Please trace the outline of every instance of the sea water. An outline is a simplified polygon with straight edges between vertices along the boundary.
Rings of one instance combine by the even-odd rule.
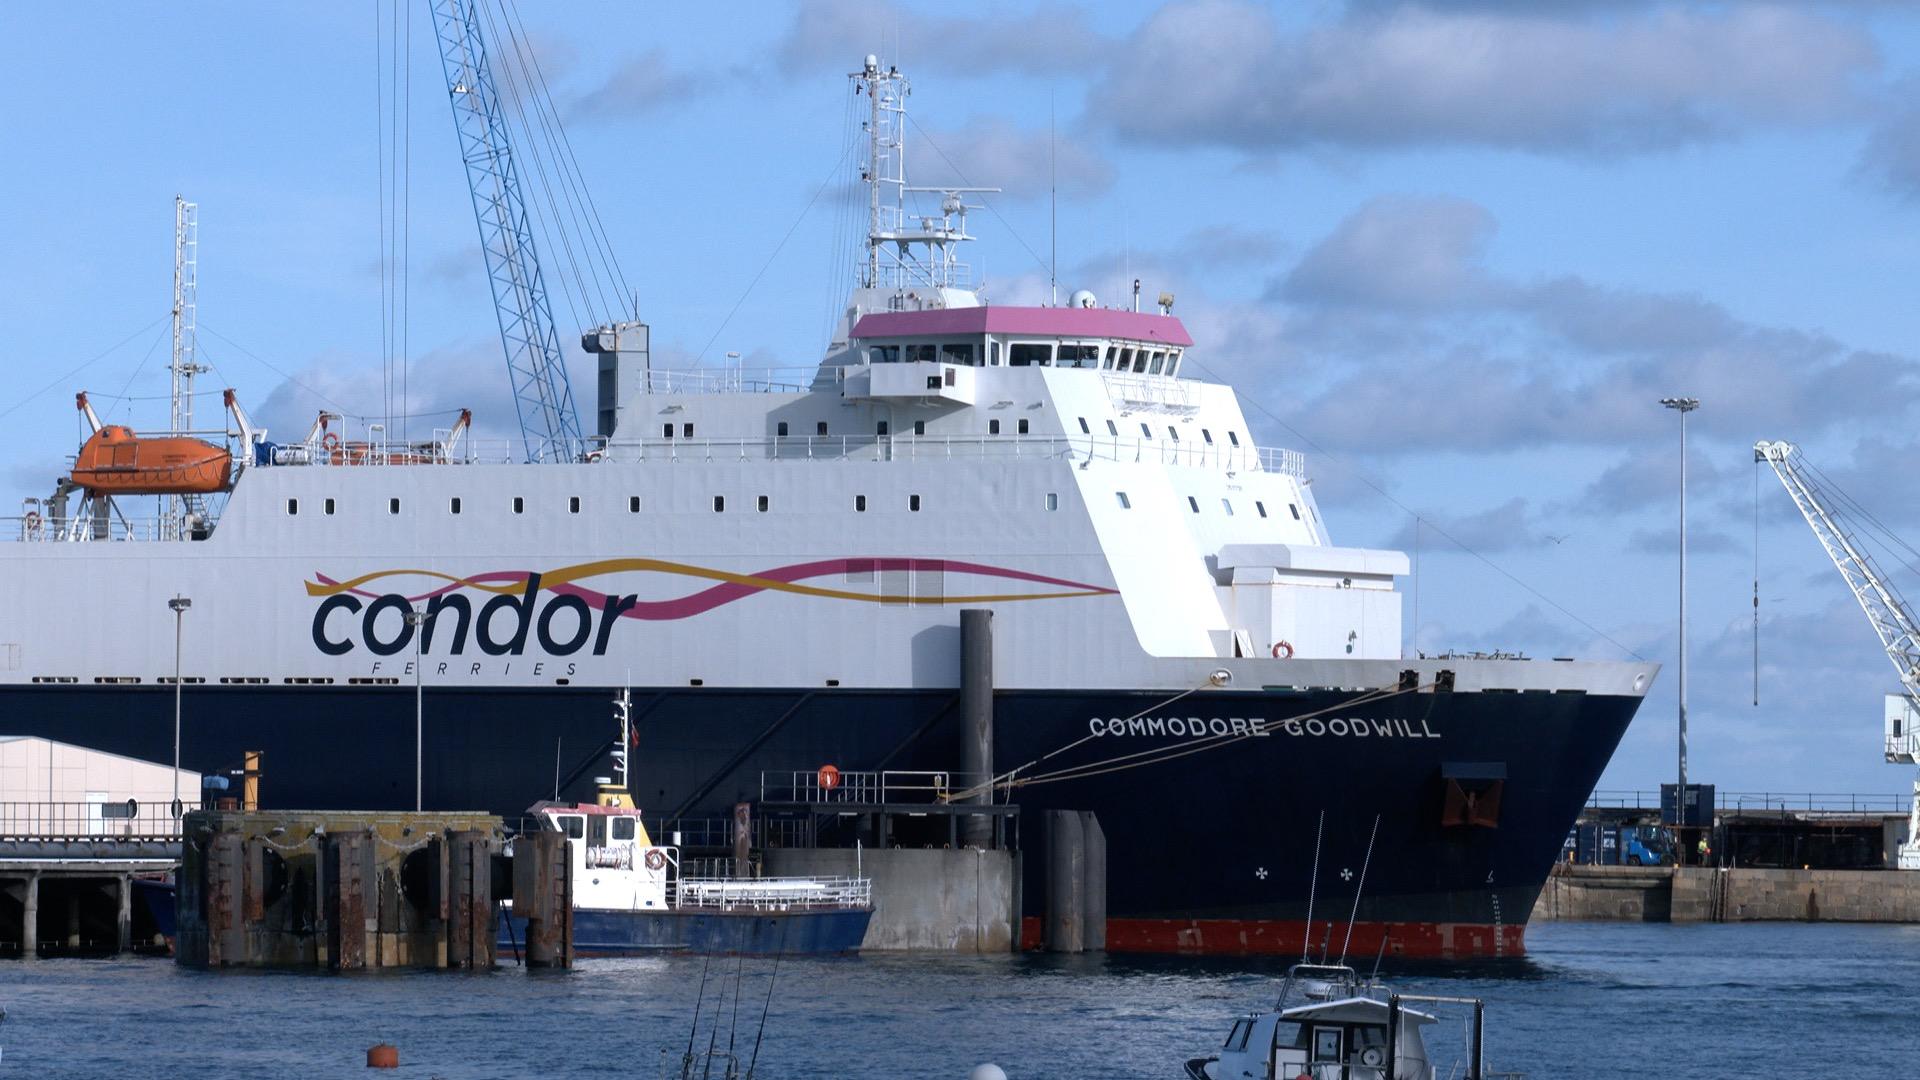
[[[708,960],[686,957],[581,962],[574,971],[530,973],[508,962],[490,974],[189,972],[166,960],[0,961],[0,1077],[367,1077],[365,1050],[382,1041],[398,1046],[402,1074],[421,1077],[658,1077],[688,1052],[731,1051],[763,1079],[846,1077],[963,1079],[979,1063],[996,1062],[1011,1080],[1183,1077],[1182,1062],[1217,1048],[1235,1016],[1271,1004],[1285,961],[1184,957],[964,957],[881,954],[825,960]],[[1553,923],[1529,928],[1527,959],[1468,965],[1386,964],[1381,974],[1398,991],[1485,998],[1488,1066],[1538,1077],[1911,1077],[1920,1072],[1912,1008],[1920,993],[1920,927],[1819,924],[1633,925]],[[1451,1008],[1427,1031],[1442,1078],[1464,1049],[1465,1011]]]

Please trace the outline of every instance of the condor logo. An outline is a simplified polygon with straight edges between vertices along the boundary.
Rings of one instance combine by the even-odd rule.
[[[314,646],[325,655],[342,656],[362,646],[375,655],[386,656],[412,650],[417,631],[421,653],[464,654],[470,640],[487,656],[521,656],[532,639],[547,655],[605,654],[616,619],[682,620],[764,592],[879,604],[984,604],[1111,595],[1112,589],[1019,571],[951,560],[894,558],[832,559],[742,573],[646,558],[620,558],[573,565],[544,572],[498,571],[461,578],[435,571],[387,570],[340,581],[318,574],[304,585],[309,596],[322,598],[311,623]],[[1053,587],[1048,591],[916,594],[912,597],[810,584],[820,578],[873,581],[877,572],[943,580],[950,576],[970,576]],[[680,597],[642,600],[639,594],[599,592],[578,583],[615,574],[647,574],[706,580],[710,585]],[[395,577],[436,582],[438,587],[417,595],[367,589],[375,581]],[[425,619],[417,628],[405,615],[423,601]],[[466,590],[494,594],[477,603]]]

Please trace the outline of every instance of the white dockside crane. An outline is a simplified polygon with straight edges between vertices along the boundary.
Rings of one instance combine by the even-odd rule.
[[[1907,603],[1846,527],[1852,517],[1844,507],[1853,502],[1829,483],[1823,486],[1810,477],[1794,445],[1780,441],[1755,443],[1755,460],[1767,463],[1781,481],[1865,613],[1899,675],[1903,693],[1887,695],[1885,706],[1885,760],[1890,763],[1920,764],[1920,627]],[[1907,839],[1899,851],[1899,868],[1920,870],[1920,778],[1916,778]],[[1854,510],[1871,519],[1854,504]]]

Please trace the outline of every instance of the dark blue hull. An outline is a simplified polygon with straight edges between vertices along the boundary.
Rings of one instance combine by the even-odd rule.
[[[996,696],[996,762],[1002,770],[1084,740],[1047,767],[1081,765],[1190,742],[1196,725],[1210,732],[1261,717],[1265,735],[1147,765],[1017,788],[1010,795],[1030,824],[1042,808],[1097,811],[1108,841],[1111,949],[1298,952],[1308,910],[1318,820],[1326,818],[1311,936],[1318,947],[1330,912],[1345,920],[1366,865],[1353,948],[1370,953],[1385,934],[1389,951],[1448,956],[1511,954],[1521,948],[1523,925],[1570,826],[1627,727],[1640,699],[1570,692],[1410,693],[1351,706],[1356,691],[1271,689],[1260,693],[1196,692],[1167,707],[1162,691],[1000,691]],[[631,789],[649,818],[725,816],[736,802],[759,799],[761,770],[955,769],[960,758],[957,692],[950,690],[765,689],[635,688],[636,753]],[[273,807],[411,808],[414,777],[414,701],[411,687],[206,686],[188,688],[184,703],[184,765],[211,773],[237,768],[243,750],[265,750],[262,802]],[[611,737],[607,688],[431,688],[425,693],[425,805],[515,813],[553,793],[557,757],[564,799],[589,799]],[[157,761],[171,758],[172,692],[163,686],[33,685],[0,689],[7,729]],[[1501,776],[1498,804],[1490,819],[1463,824],[1448,802],[1478,777]],[[1044,860],[1027,858],[1024,909],[1030,917],[1041,912]],[[939,846],[945,835],[895,839]],[[1108,724],[1146,712],[1140,724]]]
[[[850,954],[859,951],[872,915],[871,909],[834,909],[776,912],[683,910],[661,911],[574,910],[574,945],[577,956],[632,956],[665,953],[764,956],[816,956]],[[504,916],[498,945],[503,957],[511,955],[525,939],[525,919]]]

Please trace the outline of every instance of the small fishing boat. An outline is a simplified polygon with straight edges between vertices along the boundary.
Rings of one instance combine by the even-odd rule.
[[[1187,1080],[1434,1080],[1436,1074],[1421,1029],[1438,1022],[1434,1014],[1407,1007],[1407,1003],[1470,1005],[1472,1012],[1465,1076],[1469,1080],[1487,1080],[1482,1044],[1484,1006],[1479,998],[1395,994],[1373,978],[1364,979],[1346,965],[1298,964],[1290,968],[1274,1008],[1237,1018],[1218,1052],[1186,1061]]]
[[[673,952],[730,955],[828,955],[858,952],[873,914],[871,879],[864,877],[725,877],[684,874],[678,847],[655,845],[626,787],[626,748],[630,746],[630,698],[624,693],[614,702],[621,733],[612,759],[617,778],[601,784],[595,804],[540,801],[528,810],[538,827],[566,835],[572,869],[574,952],[584,956],[619,956]],[[512,917],[508,900],[499,940],[500,948],[518,950],[526,920]]]

